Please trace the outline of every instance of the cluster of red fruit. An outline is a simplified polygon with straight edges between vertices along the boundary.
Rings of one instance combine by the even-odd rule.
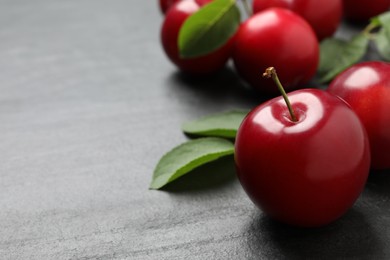
[[[264,212],[283,222],[300,226],[319,226],[329,223],[343,215],[354,203],[364,188],[370,169],[390,169],[390,68],[390,64],[378,61],[359,63],[346,70],[334,79],[326,91],[315,89],[302,89],[290,92],[270,100],[253,109],[243,121],[237,133],[235,147],[235,158],[239,180],[250,197]],[[337,28],[341,15],[342,5],[340,1],[333,0],[315,1],[295,0],[289,1],[253,0],[254,10],[259,10],[271,2],[277,2],[291,8],[294,12],[279,8],[266,9],[254,15],[244,22],[236,34],[221,48],[206,56],[187,60],[179,58],[176,40],[181,26],[186,18],[210,0],[184,0],[175,4],[169,9],[163,26],[162,37],[164,47],[171,60],[183,71],[198,74],[210,73],[222,67],[231,54],[238,73],[254,87],[273,94],[277,89],[272,82],[259,76],[260,68],[265,68],[271,65],[276,67],[287,90],[294,90],[311,79],[316,71],[318,60],[318,40],[333,34]],[[377,1],[354,1],[344,0],[344,13],[351,18],[364,20],[388,9],[390,5],[390,0]],[[265,75],[272,77],[277,84],[282,86],[274,69],[270,68]],[[368,2],[368,8],[359,8],[364,2]],[[308,17],[305,17],[304,7],[309,8]],[[293,12],[299,13],[308,20],[303,19]],[[321,11],[327,14],[321,17]]]
[[[367,21],[371,17],[387,10],[390,5],[390,0],[364,0],[360,1],[344,0],[252,0],[253,15],[244,21],[237,32],[221,47],[206,55],[190,59],[179,57],[178,38],[180,30],[186,19],[212,0],[160,0],[160,6],[165,15],[161,33],[162,45],[169,59],[181,70],[189,74],[198,75],[211,74],[221,69],[226,63],[228,59],[232,57],[237,73],[253,87],[264,93],[273,95],[278,94],[274,86],[268,81],[258,76],[259,72],[271,65],[277,68],[283,84],[287,91],[296,89],[309,81],[316,73],[319,61],[319,41],[334,34],[338,27],[343,14],[350,19]]]

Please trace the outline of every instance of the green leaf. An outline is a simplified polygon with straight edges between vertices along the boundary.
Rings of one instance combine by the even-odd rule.
[[[381,28],[379,32],[377,34],[375,38],[375,42],[377,47],[378,52],[383,59],[389,61],[390,61],[390,28]]]
[[[237,30],[240,23],[240,13],[235,0],[216,0],[201,8],[200,10],[190,16],[184,23],[179,33],[178,42],[179,50],[181,58],[192,58],[202,56],[214,51],[225,44]]]
[[[238,129],[241,123],[249,111],[242,111],[235,110],[203,117],[197,120],[189,122],[183,124],[182,129],[185,133],[193,135],[204,136],[209,136],[229,138],[235,138]]]
[[[387,12],[383,14],[373,18],[371,22],[372,23],[378,25],[378,23],[381,27],[381,28],[376,35],[374,39],[375,43],[376,43],[377,49],[382,58],[388,61],[390,61],[390,12]]]
[[[379,15],[373,18],[374,20],[377,19],[378,19],[381,25],[386,26],[390,26],[388,23],[390,22],[390,11],[388,12],[386,12]]]
[[[189,141],[178,146],[163,156],[160,160],[155,168],[152,181],[150,185],[150,189],[158,189],[189,172],[197,167],[227,155],[230,155],[234,153],[234,146],[232,142],[219,138],[209,137]]]
[[[318,71],[319,80],[323,83],[330,81],[341,72],[359,61],[363,57],[367,50],[369,39],[365,34],[358,34],[348,41],[343,40],[334,38],[325,39],[320,46],[320,63]]]

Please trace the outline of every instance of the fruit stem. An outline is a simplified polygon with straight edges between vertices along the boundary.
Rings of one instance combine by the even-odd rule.
[[[289,100],[287,95],[277,75],[276,70],[274,67],[268,67],[263,74],[263,77],[270,78],[272,78],[281,93],[284,100],[287,106],[293,122],[297,122],[298,121],[294,111]]]
[[[375,33],[371,32],[374,30],[381,27],[381,24],[378,24],[378,23],[374,21],[370,23],[363,29],[362,34],[366,35],[368,38],[373,39],[375,37]]]
[[[253,13],[251,8],[247,0],[241,0],[241,2],[242,2],[246,13],[248,17],[251,17]]]

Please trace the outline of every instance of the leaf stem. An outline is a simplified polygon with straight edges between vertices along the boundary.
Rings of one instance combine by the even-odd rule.
[[[251,17],[253,14],[252,8],[250,6],[247,0],[241,0],[241,2],[242,2],[246,13],[248,17]]]
[[[276,70],[274,67],[268,67],[263,74],[263,77],[270,78],[272,78],[281,93],[284,100],[288,108],[291,118],[293,122],[297,122],[298,121],[294,111],[286,93],[277,75]]]

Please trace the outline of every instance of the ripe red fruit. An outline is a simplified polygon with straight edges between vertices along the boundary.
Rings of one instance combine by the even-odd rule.
[[[347,19],[359,21],[366,21],[370,19],[370,18],[379,14],[387,11],[390,7],[390,0],[343,0],[344,15]]]
[[[235,158],[238,177],[244,189],[254,203],[270,216],[282,222],[297,226],[312,227],[325,225],[335,220],[344,214],[354,203],[363,189],[369,173],[370,157],[368,139],[365,130],[357,116],[347,104],[339,98],[324,91],[316,89],[302,89],[287,94],[298,121],[293,121],[282,97],[277,97],[257,107],[249,113],[242,123],[237,133],[235,147]]]
[[[313,77],[316,72],[319,59],[319,47],[317,39],[312,29],[308,23],[300,17],[289,10],[278,8],[271,8],[252,16],[241,25],[235,37],[235,46],[233,52],[233,60],[236,68],[240,76],[255,88],[265,93],[276,95],[278,93],[271,81],[259,77],[259,72],[263,71],[272,64],[278,68],[278,72],[287,91],[295,89],[307,82]]]
[[[181,1],[171,7],[167,13],[161,31],[161,40],[163,48],[169,59],[181,70],[190,74],[201,75],[214,73],[223,67],[231,55],[233,47],[233,37],[223,46],[212,53],[199,57],[187,59],[184,59],[179,56],[178,43],[178,38],[180,30],[183,24],[188,17],[200,9],[204,5],[212,1],[213,0],[184,0],[186,1]]]
[[[162,12],[162,13],[166,13],[169,8],[175,3],[181,0],[159,0],[160,8]]]
[[[174,5],[177,1],[178,2],[182,0],[160,0],[159,2],[161,11],[164,13],[166,13],[170,7]],[[210,2],[210,0],[196,0],[197,3],[201,6]]]
[[[345,100],[352,108],[360,118],[367,131],[370,141],[372,162],[371,167],[375,169],[383,169],[390,168],[390,75],[390,64],[378,61],[371,61],[354,65],[337,76],[331,83],[328,89],[329,92],[338,96]]]
[[[340,23],[342,15],[342,1],[340,0],[269,0],[253,0],[253,11],[256,13],[272,7],[279,7],[288,9],[298,14],[304,18],[313,28],[319,40],[332,36],[337,29]]]

